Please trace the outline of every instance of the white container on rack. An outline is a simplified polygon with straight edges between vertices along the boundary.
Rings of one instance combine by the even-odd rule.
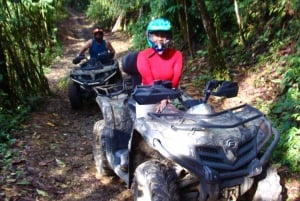
[[[156,108],[157,104],[153,104],[141,105],[137,103],[136,104],[136,118],[144,117],[145,118],[149,118],[151,117],[147,114],[150,112],[155,112],[156,110]]]

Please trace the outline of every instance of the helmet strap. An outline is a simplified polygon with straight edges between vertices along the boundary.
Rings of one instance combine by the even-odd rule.
[[[164,44],[156,44],[158,45],[154,45],[153,47],[156,52],[160,55],[162,55],[165,49],[165,48]]]
[[[161,44],[154,44],[151,40],[152,46],[152,48],[160,55],[162,55],[166,48],[168,48],[170,43],[170,40],[167,40],[167,42],[163,44],[159,43]]]

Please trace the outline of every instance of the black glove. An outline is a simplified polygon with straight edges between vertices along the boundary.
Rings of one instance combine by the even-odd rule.
[[[105,52],[98,54],[97,61],[99,61],[103,64],[109,64],[112,60],[114,56],[114,53],[108,52]]]
[[[107,56],[109,59],[113,59],[114,57],[114,53],[110,52],[108,54],[107,52]]]
[[[85,56],[83,55],[78,55],[78,56],[74,58],[72,62],[74,63],[72,64],[77,64],[81,62],[81,60],[85,58]]]

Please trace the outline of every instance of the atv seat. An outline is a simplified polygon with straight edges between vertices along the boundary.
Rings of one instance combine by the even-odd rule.
[[[137,57],[139,52],[137,51],[132,51],[134,52],[127,53],[122,59],[121,64],[122,62],[122,67],[123,71],[129,75],[130,76],[130,80],[128,80],[132,83],[133,87],[132,85],[133,88],[137,85],[141,84],[141,76],[138,71],[137,66]]]
[[[141,76],[137,68],[137,57],[139,52],[138,51],[135,51],[127,53],[124,57],[123,57],[121,62],[123,71],[129,75],[130,77],[128,81],[131,88],[134,89],[136,86],[141,84]],[[130,110],[132,110],[135,114],[135,107],[136,103],[134,99],[130,99],[128,105]]]

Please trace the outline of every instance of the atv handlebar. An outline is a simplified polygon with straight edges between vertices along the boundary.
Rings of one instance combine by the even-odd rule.
[[[122,84],[116,85],[118,84],[107,85],[93,88],[98,95],[104,95],[108,97],[112,97],[117,96],[123,93],[128,94],[132,94],[132,97],[140,104],[155,104],[159,102],[164,99],[173,99],[180,98],[183,93],[180,89],[171,89],[171,82],[159,81],[155,81],[153,85],[137,85],[133,90],[132,86],[128,86],[125,79]],[[192,100],[197,102],[197,104],[202,103],[207,103],[208,98],[212,95],[217,96],[223,96],[228,98],[235,97],[238,92],[238,86],[236,82],[211,80],[206,85],[204,92],[204,100]]]
[[[133,86],[128,85],[126,81],[123,81],[122,84],[113,84],[97,86],[93,87],[93,88],[97,95],[107,96],[108,97],[112,97],[117,96],[121,94],[125,94],[132,95],[133,99],[135,99],[138,103],[143,105],[146,104],[155,104],[164,99],[174,99],[180,97],[181,93],[181,91],[176,89],[171,89],[171,83],[167,82],[159,81],[155,81],[154,85],[139,85],[134,88],[131,87]]]
[[[74,64],[79,64],[82,60],[86,58],[84,54],[80,55],[79,55],[74,58],[72,62]]]
[[[155,82],[154,85],[146,86],[137,86],[132,94],[134,99],[138,102],[137,103],[142,105],[147,104],[155,104],[159,102],[164,99],[173,99],[178,98],[181,96],[181,92],[180,91],[176,89],[172,89],[167,86],[171,86],[167,83],[159,82]]]
[[[103,62],[107,62],[108,60],[112,60],[114,57],[114,53],[105,51],[106,52],[99,53],[96,58],[93,59],[96,61],[101,61],[103,64]],[[81,54],[77,56],[73,59],[72,63],[75,64],[79,64],[83,59],[87,59],[88,60],[86,56],[83,54]]]

